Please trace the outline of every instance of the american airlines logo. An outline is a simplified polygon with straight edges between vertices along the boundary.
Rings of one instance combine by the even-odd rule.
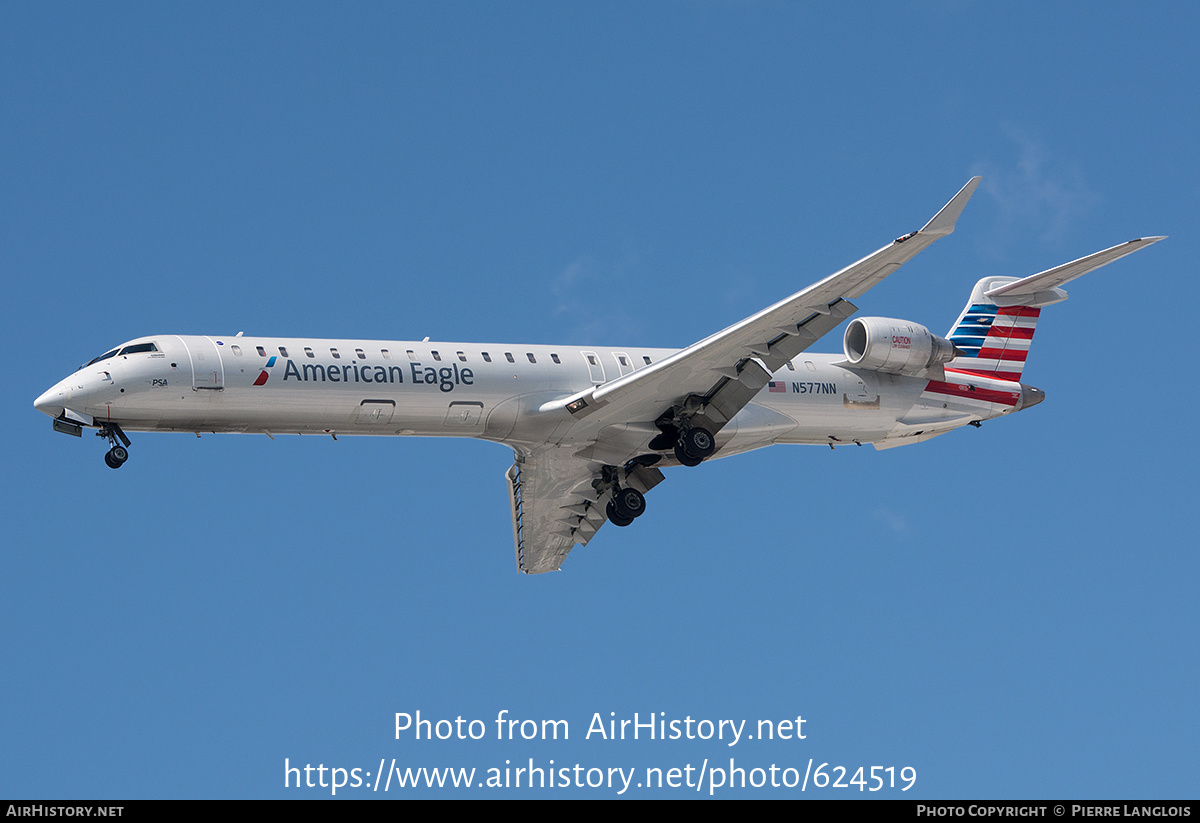
[[[255,387],[265,385],[270,375],[269,371],[274,365],[277,359],[277,356],[271,356],[267,362],[265,367],[263,368],[253,384]]]

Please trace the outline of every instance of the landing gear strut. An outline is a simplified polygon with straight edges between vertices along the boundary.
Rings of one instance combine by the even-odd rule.
[[[105,464],[114,469],[120,468],[128,458],[127,448],[131,442],[117,424],[109,422],[100,425],[97,435],[108,439],[112,446],[104,456]]]

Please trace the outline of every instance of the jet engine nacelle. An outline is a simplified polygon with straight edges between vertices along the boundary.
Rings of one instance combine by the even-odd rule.
[[[844,350],[850,365],[886,373],[918,375],[928,369],[949,362],[959,353],[951,342],[932,333],[921,325],[898,319],[877,317],[867,317],[854,319],[845,330]]]

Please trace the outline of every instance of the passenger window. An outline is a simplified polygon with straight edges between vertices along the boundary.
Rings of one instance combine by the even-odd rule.
[[[257,353],[261,356],[266,357],[265,349],[261,346],[257,346],[256,349]]]
[[[334,359],[340,359],[340,354],[336,347],[330,347],[330,351]]]
[[[643,356],[644,363],[647,365],[651,365],[651,358],[648,356]]]
[[[314,352],[312,348],[305,346],[304,349],[306,355],[310,358],[314,358],[315,356]]]
[[[626,357],[622,355],[618,355],[618,361],[621,366],[627,366],[628,362]]]
[[[380,350],[383,358],[387,360],[391,360],[391,357],[388,349],[385,348]]]
[[[286,347],[280,345],[279,349],[280,355],[286,358],[287,357],[289,356]]]
[[[410,361],[416,362],[417,360],[414,350],[407,350],[407,355]]]
[[[510,363],[515,363],[515,360],[512,354],[508,352],[505,353],[506,360]]]
[[[467,362],[466,356],[463,351],[458,351],[457,354],[458,359],[462,362]]]
[[[482,355],[483,360],[488,363],[492,362],[489,352],[483,352]]]
[[[587,360],[590,365],[597,365],[597,361],[595,355],[587,354]]]
[[[365,359],[365,354],[362,348],[355,348],[356,354],[359,359]]]
[[[536,363],[536,361],[535,357],[533,353],[527,353],[527,356],[530,363]]]
[[[789,360],[786,364],[787,368],[791,371],[795,371],[795,367],[793,362]]]
[[[431,352],[432,356],[435,361],[441,361],[441,359],[440,355],[438,351],[435,350]]]
[[[555,353],[551,353],[550,357],[551,357],[553,363],[557,364],[561,364],[559,356]]]
[[[231,349],[234,355],[239,357],[243,355],[240,347],[235,344],[231,345]]]

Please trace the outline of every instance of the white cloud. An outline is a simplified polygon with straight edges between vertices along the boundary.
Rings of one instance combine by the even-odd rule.
[[[1077,218],[1100,203],[1102,199],[1089,189],[1081,171],[1051,157],[1043,144],[1016,126],[1005,124],[1001,128],[1019,152],[1016,160],[1003,163],[987,161],[976,164],[975,172],[983,176],[982,188],[999,206],[1001,225],[1006,230],[1034,228],[1042,240],[1057,241],[1065,235]]]

